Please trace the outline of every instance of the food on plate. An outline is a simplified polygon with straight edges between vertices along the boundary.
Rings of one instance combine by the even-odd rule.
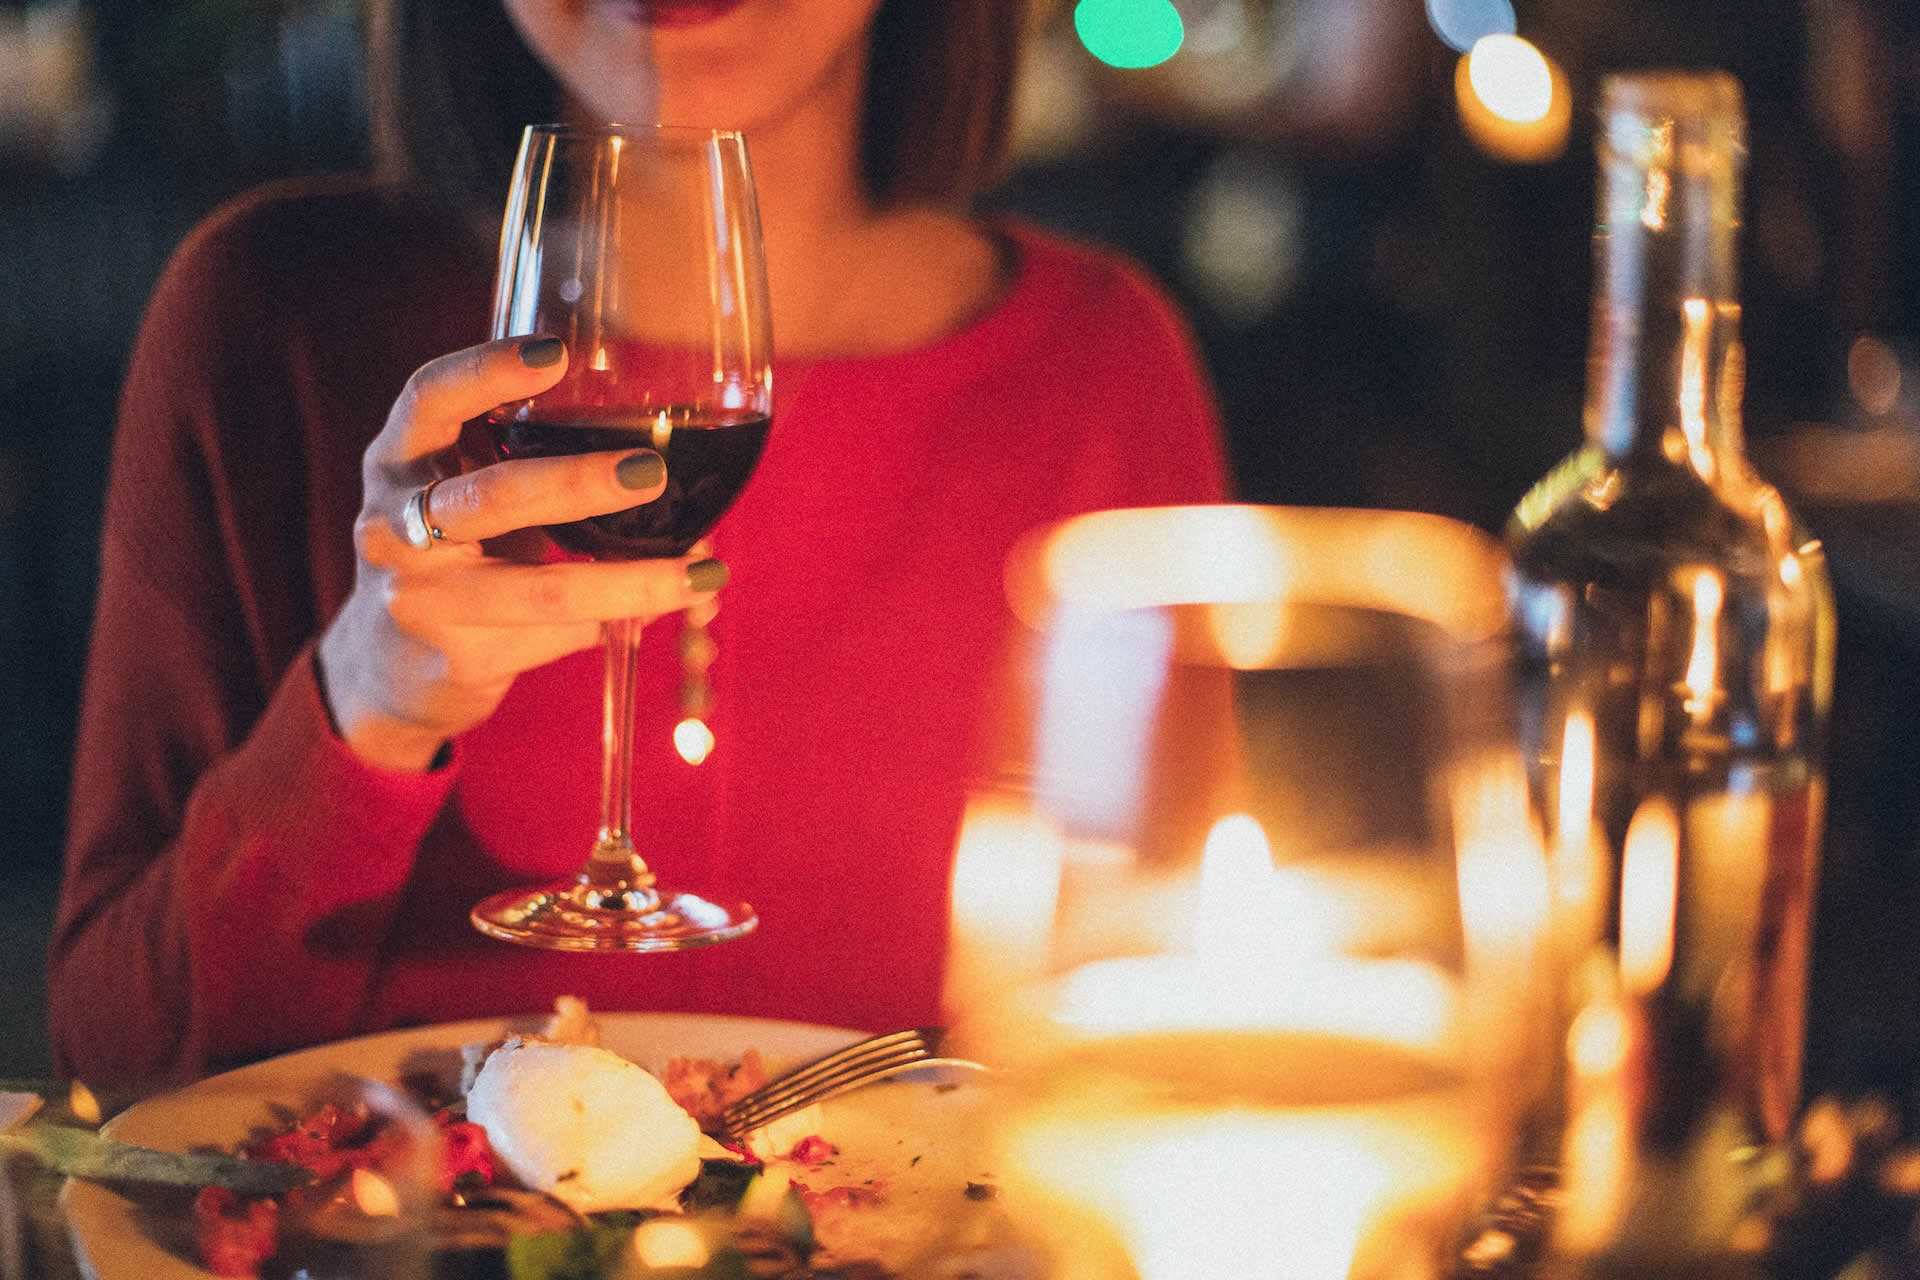
[[[562,995],[554,1001],[554,1011],[540,1031],[540,1038],[557,1042],[598,1046],[602,1044],[600,1023],[592,1014],[586,1001],[576,996]]]
[[[712,1058],[676,1057],[667,1063],[663,1084],[675,1102],[692,1115],[704,1131],[716,1132],[722,1114],[727,1107],[764,1085],[768,1078],[761,1056],[757,1049],[748,1048],[737,1062],[730,1063]]]
[[[513,1037],[488,1056],[467,1095],[467,1118],[485,1130],[496,1160],[521,1187],[550,1194],[580,1212],[675,1207],[677,1195],[700,1174],[700,1128],[692,1116],[674,1101],[660,1081],[641,1067],[601,1047]]]
[[[721,1118],[727,1107],[766,1084],[769,1078],[759,1051],[749,1048],[734,1062],[708,1058],[676,1057],[667,1062],[663,1081],[670,1095],[697,1120],[702,1130],[724,1141]],[[741,1142],[729,1144],[731,1149],[761,1161],[773,1161],[787,1155],[797,1145],[817,1133],[823,1118],[818,1103],[780,1117],[748,1133]]]
[[[299,1166],[312,1174],[312,1181],[276,1196],[241,1195],[225,1186],[203,1186],[192,1204],[192,1226],[199,1255],[207,1269],[220,1276],[249,1277],[278,1252],[285,1233],[326,1234],[339,1225],[342,1210],[362,1218],[391,1216],[393,1209],[370,1202],[392,1189],[383,1177],[390,1163],[410,1160],[413,1136],[362,1106],[325,1102],[307,1111],[295,1123],[247,1143],[240,1152],[250,1160]],[[434,1117],[436,1162],[430,1172],[443,1196],[488,1183],[494,1174],[486,1136],[480,1128],[443,1110]]]
[[[973,1188],[985,1172],[961,1163],[963,1108],[947,1103],[951,1087],[897,1095],[893,1112],[883,1090],[852,1112],[807,1108],[724,1147],[700,1128],[717,1129],[720,1111],[772,1075],[759,1052],[636,1063],[599,1045],[599,1024],[582,1001],[565,999],[539,1033],[462,1046],[458,1092],[451,1064],[415,1071],[405,1086],[423,1111],[413,1119],[383,1120],[349,1106],[315,1105],[238,1148],[248,1159],[299,1164],[312,1180],[292,1193],[268,1197],[204,1187],[194,1207],[202,1264],[224,1276],[295,1275],[314,1258],[337,1260],[393,1236],[381,1223],[382,1176],[405,1128],[439,1154],[437,1164],[405,1175],[437,1181],[440,1197],[430,1220],[437,1276],[511,1275],[520,1280],[624,1275],[613,1259],[639,1257],[651,1267],[671,1240],[705,1239],[713,1251],[703,1275],[762,1274],[774,1258],[781,1276],[887,1276],[907,1267],[935,1241],[950,1249],[962,1224],[979,1221]],[[936,1127],[924,1125],[930,1107],[942,1117]]]
[[[554,1010],[533,1038],[552,1042],[597,1046],[601,1044],[601,1025],[593,1016],[586,1002],[578,997],[563,995],[554,1000]],[[458,1091],[462,1097],[468,1093],[487,1057],[509,1037],[464,1045],[460,1049],[461,1069]]]

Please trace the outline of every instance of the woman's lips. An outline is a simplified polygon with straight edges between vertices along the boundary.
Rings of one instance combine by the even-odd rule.
[[[620,7],[635,20],[657,27],[681,27],[697,25],[718,19],[740,6],[745,0],[624,0]]]

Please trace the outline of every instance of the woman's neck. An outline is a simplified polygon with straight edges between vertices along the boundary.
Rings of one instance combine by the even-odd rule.
[[[861,174],[858,127],[860,75],[835,76],[836,84],[784,118],[747,130],[766,247],[777,349],[798,352],[834,347],[850,297],[849,288],[864,262],[873,228],[884,219],[868,195]]]
[[[962,216],[921,204],[878,208],[865,193],[856,139],[829,127],[811,131],[807,120],[795,119],[761,133],[748,133],[767,248],[776,350],[795,357],[872,355],[924,346],[960,328],[990,306],[1006,285],[998,245],[988,234]]]

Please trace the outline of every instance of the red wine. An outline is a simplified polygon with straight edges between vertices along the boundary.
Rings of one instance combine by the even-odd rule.
[[[545,528],[554,541],[567,550],[608,561],[679,556],[712,528],[742,490],[762,454],[771,424],[770,417],[747,410],[729,411],[670,406],[654,410],[577,408],[520,411],[529,415],[487,419],[496,449],[505,460],[651,447],[666,459],[666,491],[656,500],[625,510]]]

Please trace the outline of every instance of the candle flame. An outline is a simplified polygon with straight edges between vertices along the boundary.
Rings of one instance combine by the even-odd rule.
[[[956,844],[951,877],[951,942],[946,999],[956,1009],[978,1008],[982,994],[1037,980],[1045,968],[1058,897],[1064,856],[1060,833],[1015,798],[989,792],[969,797]]]
[[[1489,964],[1494,972],[1518,976],[1542,936],[1550,913],[1548,874],[1539,833],[1530,816],[1527,781],[1519,758],[1497,753],[1461,767],[1452,788],[1461,911],[1473,957]]]
[[[1206,837],[1198,879],[1192,944],[1203,965],[1221,973],[1245,966],[1247,957],[1322,954],[1332,950],[1328,904],[1313,897],[1311,885],[1276,872],[1266,837],[1256,820],[1242,812],[1219,819]]]
[[[1551,878],[1543,840],[1531,812],[1526,771],[1517,753],[1491,752],[1461,765],[1452,781],[1457,893],[1465,947],[1467,1014],[1473,1024],[1469,1035],[1489,1048],[1488,1061],[1527,1038],[1518,1032],[1542,1012],[1541,960],[1553,914]]]
[[[1592,812],[1596,780],[1596,735],[1592,714],[1581,707],[1570,712],[1563,728],[1556,812],[1555,878],[1557,898],[1561,907],[1575,913],[1591,905],[1595,895],[1595,882],[1601,870],[1600,861],[1594,857]]]
[[[1259,822],[1241,813],[1216,820],[1202,855],[1188,949],[1165,956],[1125,956],[1078,966],[1055,986],[1050,1017],[1055,1026],[1084,1034],[1145,1034],[1163,1031],[1251,1031],[1280,1028],[1357,1036],[1427,1050],[1451,1047],[1459,1019],[1459,993],[1449,974],[1424,960],[1381,960],[1341,954],[1355,908],[1341,896],[1336,882],[1302,868],[1275,867]]]
[[[1698,721],[1710,717],[1717,699],[1718,675],[1718,655],[1717,632],[1724,599],[1724,587],[1718,571],[1710,567],[1703,567],[1694,574],[1691,589],[1694,620],[1692,643],[1684,683],[1689,693],[1684,705],[1687,712]]]
[[[1671,803],[1657,797],[1644,801],[1631,819],[1626,837],[1621,877],[1620,972],[1623,987],[1632,994],[1646,994],[1658,988],[1667,978],[1673,961],[1678,882],[1679,821]]]
[[[1567,1058],[1577,1075],[1587,1078],[1604,1078],[1618,1073],[1627,1060],[1629,1032],[1625,1013],[1616,1003],[1597,1001],[1583,1008],[1575,1018],[1567,1034]]]

